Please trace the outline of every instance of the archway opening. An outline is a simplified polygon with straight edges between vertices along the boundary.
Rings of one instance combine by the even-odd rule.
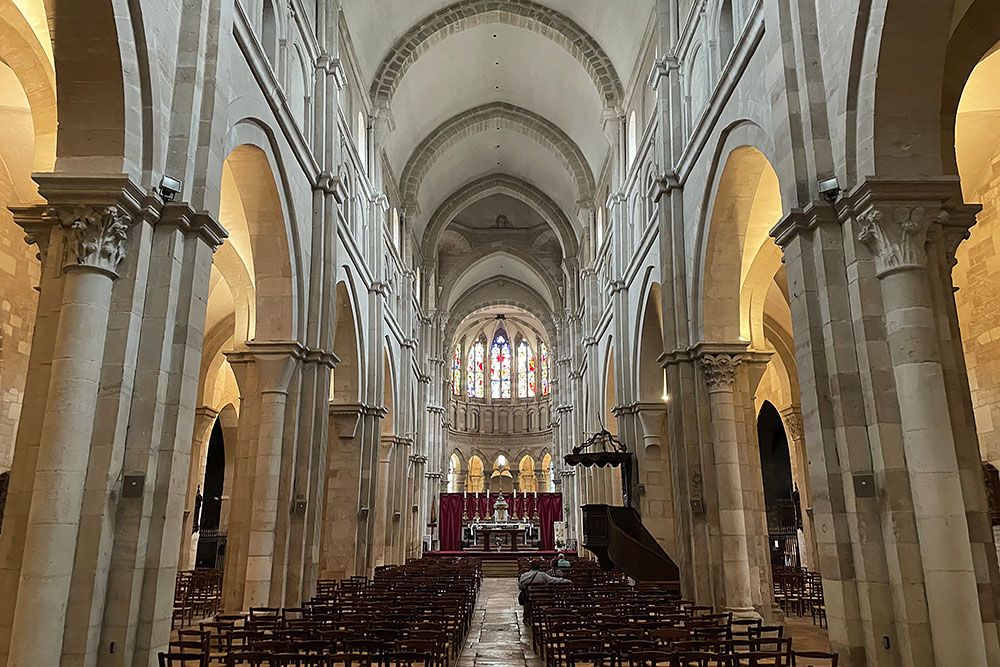
[[[200,516],[196,528],[200,534],[195,561],[195,568],[221,568],[223,564],[225,543],[220,533],[226,466],[226,454],[223,430],[221,420],[216,420],[210,436],[207,457],[203,479],[199,489],[202,498]]]
[[[483,460],[477,455],[473,455],[469,461],[467,478],[466,479],[466,493],[481,493],[485,491],[484,468]]]
[[[798,506],[798,492],[793,481],[788,439],[779,413],[770,402],[765,401],[759,412],[757,420],[757,432],[769,541],[769,547],[772,567],[798,567],[802,564],[799,534],[801,528],[800,513]]]
[[[21,0],[0,11],[0,303],[0,474],[11,467],[20,419],[37,305],[41,268],[37,257],[38,247],[25,243],[25,231],[16,223],[8,207],[30,205],[41,201],[31,174],[53,170],[56,149],[56,94],[51,41],[42,0]]]

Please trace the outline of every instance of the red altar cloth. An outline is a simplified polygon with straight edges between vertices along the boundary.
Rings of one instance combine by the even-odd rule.
[[[492,517],[494,504],[499,494],[467,494],[464,498],[462,493],[441,493],[439,503],[439,538],[441,551],[456,551],[460,549],[462,526],[463,506],[469,521],[475,516],[477,502],[480,518],[487,520]],[[519,494],[516,499],[509,494],[504,494],[507,501],[510,516],[523,516],[525,512],[533,516],[537,507],[542,548],[546,550],[554,550],[554,535],[553,522],[562,520],[562,498],[560,493],[540,493],[535,494]]]

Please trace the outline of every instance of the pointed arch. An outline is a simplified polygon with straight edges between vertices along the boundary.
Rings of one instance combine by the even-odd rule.
[[[510,399],[512,395],[511,386],[512,364],[512,354],[510,340],[504,327],[500,324],[497,328],[490,346],[490,375],[491,399]]]

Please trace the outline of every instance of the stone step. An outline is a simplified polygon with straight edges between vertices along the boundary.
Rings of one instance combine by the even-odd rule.
[[[518,574],[518,564],[516,560],[484,560],[482,562],[482,571],[483,577],[496,578],[516,578]]]

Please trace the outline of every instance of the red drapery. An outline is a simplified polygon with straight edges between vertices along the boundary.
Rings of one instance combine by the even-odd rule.
[[[474,518],[478,504],[478,513],[481,519],[488,520],[492,517],[493,506],[499,494],[467,494],[464,498],[462,493],[440,493],[439,540],[441,551],[456,551],[460,549],[463,509],[470,522]],[[542,548],[546,550],[554,550],[554,535],[553,522],[562,520],[562,498],[560,493],[541,493],[524,495],[520,493],[516,499],[505,493],[509,515],[521,517],[526,513],[530,516],[534,515],[537,508]]]

